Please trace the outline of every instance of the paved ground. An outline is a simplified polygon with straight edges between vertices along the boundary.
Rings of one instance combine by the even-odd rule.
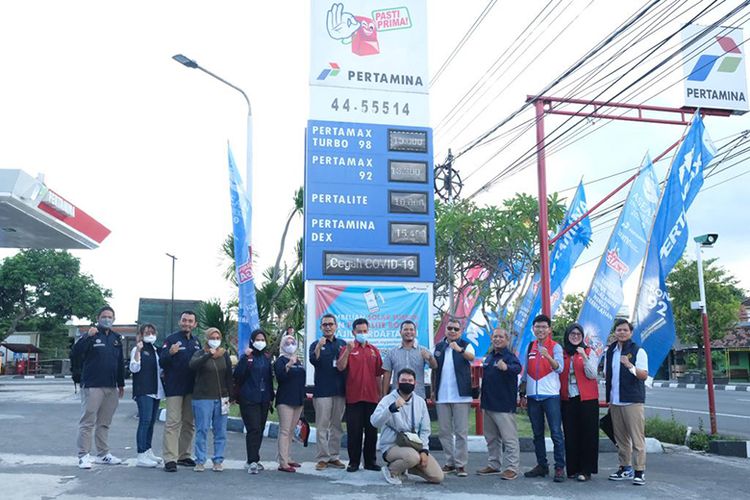
[[[182,468],[177,474],[134,467],[135,404],[126,396],[116,414],[110,438],[113,453],[129,460],[126,466],[96,466],[90,471],[81,471],[75,465],[75,439],[79,405],[69,381],[21,381],[14,383],[3,380],[0,384],[0,484],[4,498],[53,498],[63,500],[94,497],[105,499],[157,498],[174,499],[237,497],[268,498],[299,496],[311,499],[343,500],[391,498],[395,495],[404,498],[433,498],[439,494],[442,500],[458,500],[470,495],[475,499],[510,497],[519,498],[625,498],[741,498],[747,496],[747,478],[750,473],[750,460],[713,457],[676,449],[664,454],[648,455],[647,486],[641,487],[607,481],[605,476],[616,467],[616,454],[603,452],[600,457],[601,472],[591,483],[581,484],[569,481],[561,485],[545,480],[522,479],[505,483],[494,477],[448,478],[442,485],[434,486],[414,481],[399,487],[390,487],[376,472],[313,471],[314,445],[306,449],[295,443],[293,450],[296,459],[304,463],[296,475],[274,471],[276,440],[264,439],[262,455],[268,470],[257,476],[250,476],[241,469],[244,459],[244,437],[236,433],[229,433],[226,472],[220,474],[211,472],[197,473]],[[471,453],[469,470],[473,471],[484,465],[485,455]],[[522,454],[523,469],[534,465],[532,454]],[[159,424],[155,434],[155,442],[160,443],[163,425]]]

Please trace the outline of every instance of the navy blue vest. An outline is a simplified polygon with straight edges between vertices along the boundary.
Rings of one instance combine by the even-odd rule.
[[[133,374],[133,397],[158,393],[158,378],[157,357],[159,354],[158,350],[151,344],[145,343],[140,355],[141,368],[139,372]]]
[[[619,398],[621,403],[645,403],[645,381],[639,379],[632,374],[622,365],[619,372]],[[612,358],[617,342],[615,341],[607,349],[605,362],[606,370],[605,384],[606,398],[607,402],[610,402],[610,398],[612,385]],[[630,356],[631,363],[635,364],[636,357],[638,352],[641,347],[629,339],[622,348],[621,355]]]
[[[434,355],[438,364],[435,377],[435,386],[432,392],[434,401],[437,401],[442,371],[446,353],[448,350],[452,354],[454,370],[457,382],[459,395],[463,397],[471,397],[472,395],[470,362],[465,359],[462,354],[453,350],[448,347],[447,338],[436,345]],[[456,342],[460,347],[465,348],[468,346],[468,342],[460,337]]]

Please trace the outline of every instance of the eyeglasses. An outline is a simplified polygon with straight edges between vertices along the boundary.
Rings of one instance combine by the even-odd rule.
[[[581,332],[577,331],[573,331],[569,333],[569,336],[582,336],[583,334]]]
[[[446,329],[446,330],[451,331],[460,331],[460,328],[458,327],[454,327],[448,326]]]
[[[324,327],[331,327],[335,326],[335,323],[321,323],[321,326]]]

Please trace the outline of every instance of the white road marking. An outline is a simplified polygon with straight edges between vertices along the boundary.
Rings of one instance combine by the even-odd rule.
[[[710,414],[706,411],[703,411],[686,409],[674,408],[670,407],[648,406],[644,407],[652,409],[689,413],[706,415]],[[750,419],[750,415],[741,415],[722,413],[716,413],[717,417],[718,416],[733,418]]]

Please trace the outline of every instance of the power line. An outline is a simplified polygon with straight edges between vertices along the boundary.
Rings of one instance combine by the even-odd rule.
[[[448,56],[433,76],[429,83],[429,88],[431,88],[436,82],[473,34],[498,1],[496,0],[490,0],[483,10]]]

